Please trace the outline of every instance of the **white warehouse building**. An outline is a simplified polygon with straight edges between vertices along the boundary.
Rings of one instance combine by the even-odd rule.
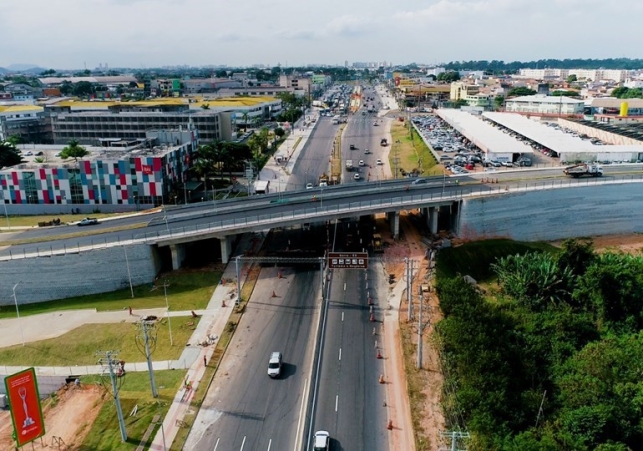
[[[582,115],[584,110],[584,101],[562,96],[531,95],[533,96],[525,96],[507,99],[505,105],[506,112],[523,113],[528,113],[544,115]]]

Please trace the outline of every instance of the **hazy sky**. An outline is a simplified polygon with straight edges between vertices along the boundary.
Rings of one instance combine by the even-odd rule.
[[[346,61],[379,61],[432,63],[474,59],[529,60],[544,58],[574,58],[642,57],[640,23],[643,12],[643,0],[622,0],[615,2],[600,0],[215,0],[0,0],[0,68],[15,63],[28,63],[54,68],[93,68],[104,62],[111,67],[150,67],[166,65],[249,65],[254,63],[292,65],[315,63],[342,64]]]

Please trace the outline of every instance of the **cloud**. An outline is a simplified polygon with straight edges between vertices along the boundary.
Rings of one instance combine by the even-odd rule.
[[[353,37],[365,35],[374,32],[374,28],[378,25],[377,21],[364,16],[348,15],[343,15],[332,20],[326,25],[324,30],[327,35],[337,35],[345,37]]]

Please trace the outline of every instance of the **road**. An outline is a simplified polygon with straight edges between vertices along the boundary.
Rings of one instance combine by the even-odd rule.
[[[318,184],[318,179],[324,172],[328,174],[329,164],[329,159],[332,152],[334,139],[340,126],[332,123],[332,118],[326,117],[319,117],[318,122],[302,150],[300,155],[295,164],[288,183],[288,190],[304,189],[307,183],[311,183],[316,187]]]
[[[295,274],[287,274],[295,269],[284,269],[284,279],[278,279],[275,267],[262,270],[262,275],[227,351],[224,360],[197,416],[196,424],[184,449],[204,451],[259,450],[299,451],[296,447],[298,427],[303,428],[303,417],[302,404],[305,400],[305,385],[310,382],[309,376],[310,362],[317,321],[320,295],[319,271],[298,269]],[[272,379],[267,375],[268,359],[272,351],[283,352],[284,365],[282,378]],[[273,289],[277,297],[270,297]]]
[[[335,270],[332,282],[319,383],[319,389],[314,414],[313,431],[322,430],[329,431],[333,441],[331,449],[336,450],[354,451],[363,450],[388,451],[388,442],[386,426],[385,389],[378,382],[379,375],[383,373],[383,361],[376,358],[377,352],[375,344],[380,334],[373,335],[373,329],[380,330],[381,310],[378,305],[374,310],[377,322],[370,322],[367,291],[379,305],[378,293],[366,288],[368,280],[375,278],[375,270]]]

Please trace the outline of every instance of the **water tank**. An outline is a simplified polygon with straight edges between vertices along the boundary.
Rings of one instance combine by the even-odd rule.
[[[628,108],[629,110],[628,103],[626,102],[622,102],[620,106],[620,116],[623,117],[627,117],[628,115]]]

